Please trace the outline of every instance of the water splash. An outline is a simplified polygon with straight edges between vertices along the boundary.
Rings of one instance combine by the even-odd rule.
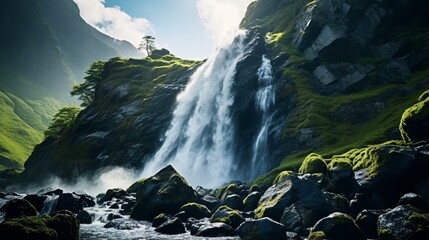
[[[59,197],[59,195],[55,195],[51,196],[47,196],[43,204],[42,210],[41,208],[40,214],[50,214],[54,212],[55,212],[56,207]]]
[[[152,159],[146,166],[142,175],[146,176],[154,173],[167,164],[171,164],[192,184],[203,184],[208,187],[213,187],[221,184],[230,179],[230,172],[234,165],[233,146],[234,130],[230,113],[234,100],[232,89],[237,64],[244,56],[246,47],[244,41],[247,34],[243,31],[239,31],[234,41],[224,48],[219,48],[212,58],[208,59],[193,75],[184,91],[177,96],[177,106],[173,114],[173,119],[169,129],[166,133],[164,143]]]
[[[271,123],[272,117],[272,111],[275,104],[275,98],[274,75],[272,67],[271,62],[264,54],[262,57],[262,63],[257,73],[259,82],[259,89],[255,96],[256,108],[262,117],[262,122],[260,130],[256,138],[253,148],[252,162],[252,166],[251,170],[252,176],[250,177],[254,178],[267,170],[267,165],[270,156],[268,146],[268,141],[269,127]]]

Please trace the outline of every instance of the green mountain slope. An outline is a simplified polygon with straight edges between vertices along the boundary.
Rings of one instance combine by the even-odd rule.
[[[47,128],[54,113],[63,105],[77,104],[76,99],[72,99],[69,93],[74,85],[83,81],[84,72],[92,62],[99,60],[107,60],[115,56],[136,57],[140,55],[136,48],[127,42],[116,40],[101,33],[89,25],[80,17],[77,5],[71,0],[37,0],[31,1],[17,0],[15,1],[1,1],[0,6],[0,89],[2,100],[0,107],[1,114],[1,124],[0,155],[3,159],[0,163],[0,168],[9,167],[22,168],[24,162],[31,152],[33,147],[42,140],[42,132]]]

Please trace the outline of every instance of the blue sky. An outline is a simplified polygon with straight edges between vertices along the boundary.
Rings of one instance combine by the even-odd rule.
[[[195,0],[110,0],[106,0],[106,6],[112,7],[118,6],[132,17],[138,17],[145,18],[151,22],[153,26],[153,33],[159,46],[167,48],[175,54],[179,56],[190,58],[197,58],[199,59],[207,57],[211,52],[214,46],[214,42],[208,30],[204,25],[199,16]]]
[[[137,46],[144,35],[153,35],[156,39],[157,48],[166,48],[179,57],[190,59],[203,59],[208,57],[214,50],[216,45],[222,41],[230,30],[236,28],[244,15],[247,5],[253,0],[73,0],[78,4],[82,18],[87,22],[102,32],[120,40],[126,40]]]

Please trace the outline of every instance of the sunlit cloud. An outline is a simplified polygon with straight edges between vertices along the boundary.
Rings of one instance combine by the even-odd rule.
[[[118,7],[105,7],[105,0],[74,0],[79,7],[81,16],[86,22],[100,31],[114,38],[121,40],[127,40],[137,47],[139,44],[143,35],[152,34],[154,30],[151,23],[147,19],[141,18],[133,18],[123,11]]]
[[[200,16],[203,22],[210,32],[215,41],[218,43],[224,39],[230,32],[237,29],[246,11],[248,5],[255,0],[197,0],[197,8]]]

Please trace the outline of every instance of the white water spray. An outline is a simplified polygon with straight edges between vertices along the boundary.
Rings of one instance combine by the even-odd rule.
[[[259,82],[259,89],[255,97],[256,105],[256,109],[261,113],[262,117],[262,124],[259,132],[257,136],[253,147],[252,166],[251,172],[252,174],[251,178],[254,178],[267,170],[267,163],[269,160],[268,137],[269,132],[268,132],[272,117],[272,109],[275,103],[275,89],[273,85],[274,76],[271,62],[264,54],[262,57],[262,64],[258,70],[257,74]]]
[[[147,176],[154,173],[167,164],[172,164],[192,184],[201,184],[207,187],[215,187],[230,179],[230,172],[234,166],[233,145],[234,131],[230,113],[234,100],[232,89],[237,64],[245,54],[245,46],[244,41],[246,34],[242,31],[238,31],[238,35],[233,42],[226,47],[218,49],[216,53],[194,73],[184,91],[177,96],[177,104],[169,130],[165,133],[165,139],[162,146],[144,169],[143,175]]]

